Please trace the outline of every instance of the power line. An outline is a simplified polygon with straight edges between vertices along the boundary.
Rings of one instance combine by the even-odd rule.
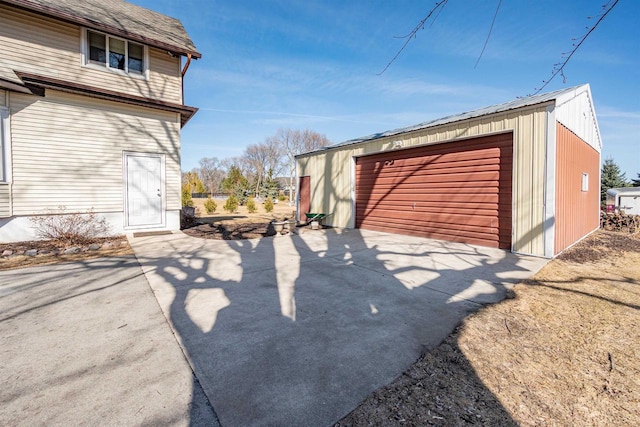
[[[476,68],[482,57],[487,45],[489,40],[495,23],[502,0],[499,0],[498,3],[488,34],[481,52],[474,66],[474,70]]]

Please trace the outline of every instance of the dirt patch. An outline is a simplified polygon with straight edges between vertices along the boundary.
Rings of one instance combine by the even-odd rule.
[[[200,222],[191,227],[182,229],[182,232],[190,236],[204,239],[223,240],[229,240],[250,239],[275,236],[277,233],[272,221],[252,221],[245,219],[244,220],[224,221],[210,223],[206,222]],[[292,232],[300,234],[312,229],[310,225],[301,224],[293,226],[288,226],[278,233],[285,235]],[[330,228],[325,226],[319,226],[323,229]]]
[[[600,230],[594,233],[579,244],[572,247],[562,252],[557,259],[567,261],[580,263],[596,261],[608,257],[612,257],[627,252],[640,252],[640,234],[632,234],[628,233]]]
[[[640,250],[635,236],[599,231],[550,263],[531,279],[514,287],[513,298],[485,308],[469,318],[437,348],[427,353],[393,383],[375,392],[336,426],[390,425],[577,425],[640,425],[640,354],[637,349],[640,338]]]
[[[198,224],[182,230],[186,234],[193,237],[208,239],[224,240],[248,239],[272,236],[276,234],[273,226],[268,222],[225,222],[218,223],[210,223]]]
[[[295,219],[296,214],[295,209],[285,202],[275,204],[273,212],[268,213],[260,210],[255,213],[249,213],[244,206],[240,206],[236,213],[221,212],[206,214],[203,205],[205,199],[195,199],[194,204],[196,208],[197,216],[194,225],[183,228],[182,232],[190,236],[199,238],[221,240],[249,239],[274,236],[276,231],[272,223],[291,219]],[[297,231],[307,227],[296,226]],[[288,233],[287,229],[282,233]]]
[[[125,236],[116,236],[105,238],[96,238],[83,245],[72,245],[51,241],[35,241],[0,244],[0,270],[16,269],[39,265],[46,265],[60,262],[77,261],[102,257],[132,255],[133,253]]]

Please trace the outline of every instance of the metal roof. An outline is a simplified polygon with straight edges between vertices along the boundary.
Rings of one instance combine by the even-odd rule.
[[[202,57],[179,20],[139,6],[120,0],[0,0],[0,4],[7,4],[40,14],[99,30],[183,55],[191,54],[195,59]]]
[[[636,195],[640,196],[640,187],[625,187],[621,188],[611,188],[607,190],[607,194],[615,195],[617,194],[632,195]]]
[[[588,89],[588,85],[585,84],[542,94],[519,98],[512,101],[450,116],[445,117],[403,128],[373,134],[339,143],[314,151],[312,152],[319,152],[324,150],[342,147],[366,142],[381,138],[392,136],[451,123],[498,113],[522,108],[557,100],[560,98],[571,98],[578,92]]]

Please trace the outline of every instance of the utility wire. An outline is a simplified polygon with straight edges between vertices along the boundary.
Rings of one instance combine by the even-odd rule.
[[[486,48],[492,32],[501,4],[502,0],[499,0],[496,9],[488,34],[481,52],[474,66],[474,70],[476,68],[481,59]]]

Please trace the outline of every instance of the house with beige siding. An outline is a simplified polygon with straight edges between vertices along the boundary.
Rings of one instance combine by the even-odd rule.
[[[107,220],[114,234],[140,230],[179,230],[180,192],[180,130],[198,109],[183,104],[183,79],[191,60],[201,57],[179,20],[118,0],[0,0],[0,242],[28,240],[35,238],[31,217],[60,211],[62,205],[67,213],[84,213],[91,210]]]
[[[380,133],[348,141],[297,156],[297,170],[299,190],[298,211],[302,216],[307,212],[332,214],[324,221],[334,227],[357,228],[412,235],[505,249],[519,253],[552,258],[599,227],[600,164],[602,143],[589,84],[552,92],[523,98],[509,102],[400,129]]]

